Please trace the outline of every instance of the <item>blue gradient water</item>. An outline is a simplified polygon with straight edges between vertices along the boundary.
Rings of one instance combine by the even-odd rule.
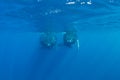
[[[58,1],[54,0],[0,0],[0,80],[120,80],[120,27],[120,1],[118,0],[79,0],[62,0]],[[78,37],[80,41],[80,45],[79,50],[76,44],[72,48],[68,48],[62,45],[57,45],[54,49],[46,49],[41,47],[40,42],[40,36],[41,32],[46,31],[55,31],[58,38],[57,43],[62,44],[62,33],[66,30],[73,29],[74,27],[77,31]]]

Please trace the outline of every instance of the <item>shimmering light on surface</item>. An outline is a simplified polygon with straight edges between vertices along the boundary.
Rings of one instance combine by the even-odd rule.
[[[65,4],[72,5],[70,4],[75,4],[75,2],[68,2]]]
[[[91,0],[86,3],[90,5],[92,4],[92,1]]]
[[[56,14],[61,12],[61,10],[59,9],[52,9],[54,10],[50,10],[46,12],[45,11],[45,15]]]
[[[92,1],[91,0],[87,1],[76,0],[72,1],[73,0],[67,0],[66,4],[69,5],[77,4],[80,3],[82,5],[86,4],[91,5],[92,3]]]

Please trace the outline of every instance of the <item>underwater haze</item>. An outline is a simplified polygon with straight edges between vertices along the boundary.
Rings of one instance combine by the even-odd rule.
[[[0,80],[120,80],[120,0],[0,0]],[[57,45],[50,49],[41,46],[40,39],[41,41],[41,34],[44,32],[55,32],[57,39]],[[78,37],[79,43],[74,44],[72,47],[66,47],[63,43],[63,32],[68,30],[72,30],[76,32]]]

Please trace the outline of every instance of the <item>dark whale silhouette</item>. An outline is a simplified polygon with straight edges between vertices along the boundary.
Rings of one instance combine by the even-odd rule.
[[[57,37],[60,37],[55,35],[58,33],[54,32],[43,32],[41,35],[41,41],[40,41],[42,46],[46,48],[53,48],[56,44],[57,46]],[[77,35],[75,31],[65,31],[67,32],[63,32],[62,37],[63,35],[63,42],[62,40],[63,45],[68,47],[72,47],[72,45],[74,45],[77,41],[78,40]]]
[[[41,36],[41,45],[44,47],[49,48],[53,48],[56,44],[57,40],[56,36],[54,32],[43,32]]]

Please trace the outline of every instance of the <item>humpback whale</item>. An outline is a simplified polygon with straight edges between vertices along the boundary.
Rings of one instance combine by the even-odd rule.
[[[71,46],[77,42],[77,36],[76,32],[72,31],[68,31],[64,33],[63,38],[64,45],[68,47],[73,47]]]
[[[41,36],[41,45],[44,47],[49,48],[53,48],[56,44],[57,40],[56,36],[54,32],[43,32]]]

